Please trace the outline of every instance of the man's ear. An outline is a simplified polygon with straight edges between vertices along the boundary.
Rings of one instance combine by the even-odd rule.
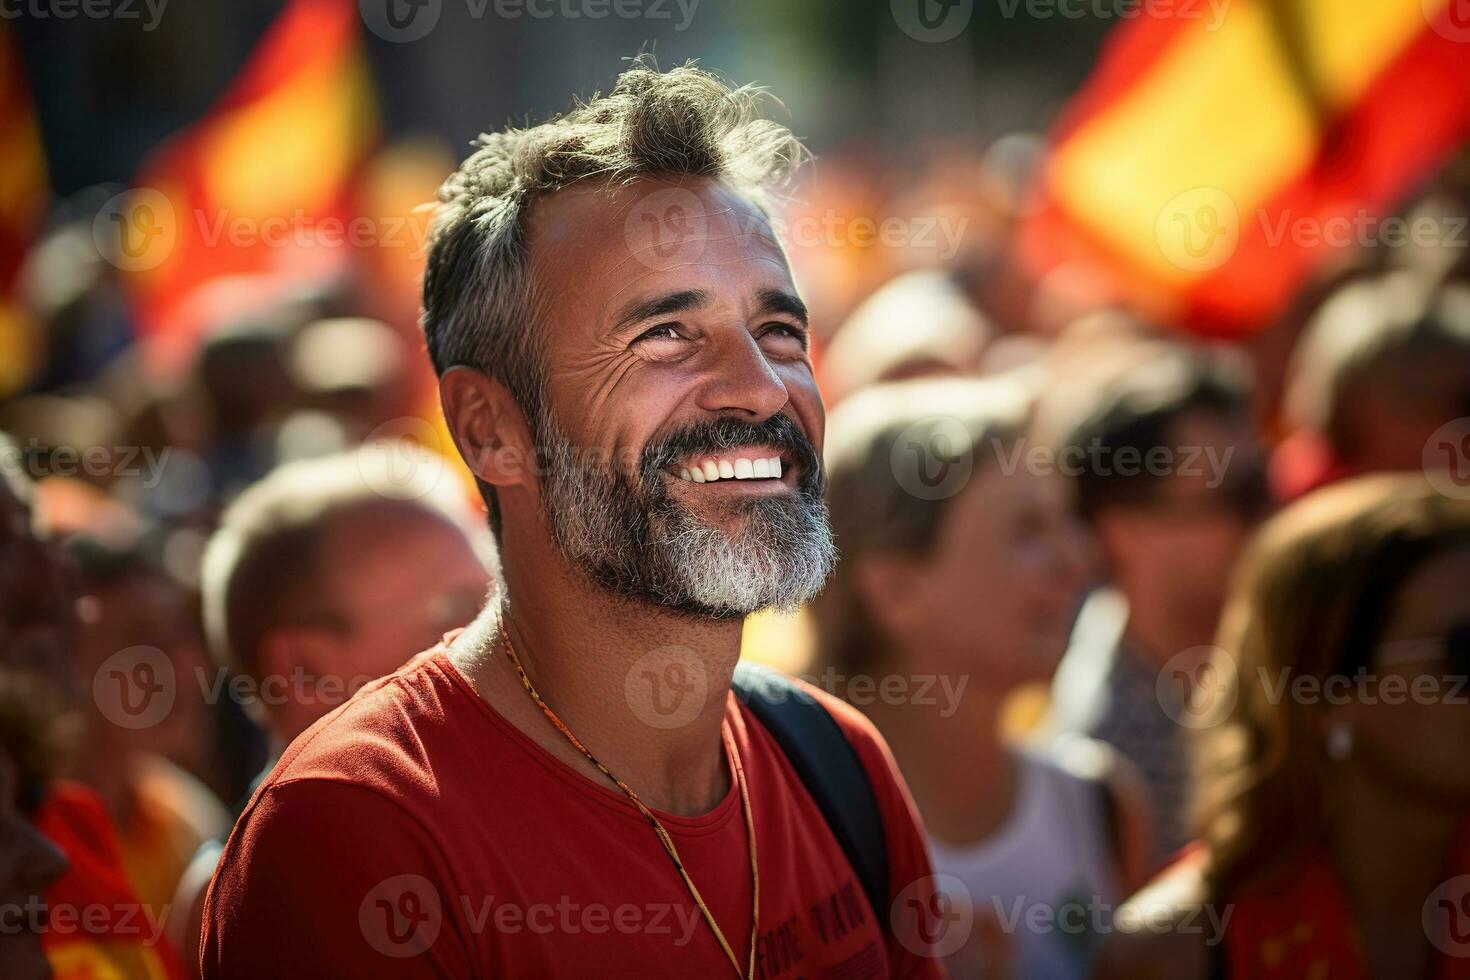
[[[517,402],[501,381],[471,367],[456,365],[445,372],[438,381],[442,410],[457,447],[468,468],[483,482],[498,487],[528,484],[535,467],[534,448],[529,426]]]

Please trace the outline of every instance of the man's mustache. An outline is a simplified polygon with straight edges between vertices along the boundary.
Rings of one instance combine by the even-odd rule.
[[[789,416],[778,414],[758,423],[727,417],[696,423],[649,444],[644,450],[640,475],[645,485],[652,485],[676,462],[691,456],[714,456],[752,446],[770,446],[778,449],[796,465],[801,489],[820,495],[824,488],[824,479],[815,447]]]

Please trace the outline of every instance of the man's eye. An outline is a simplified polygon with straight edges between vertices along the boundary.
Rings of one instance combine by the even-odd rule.
[[[807,335],[804,329],[782,322],[777,321],[768,324],[762,332],[762,336],[773,335],[780,337],[794,339],[805,348],[807,341]]]
[[[645,331],[637,337],[635,342],[652,339],[679,339],[678,325],[673,323],[660,324]]]

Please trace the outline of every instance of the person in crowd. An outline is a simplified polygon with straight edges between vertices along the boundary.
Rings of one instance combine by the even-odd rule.
[[[142,537],[123,532],[112,542],[92,533],[69,536],[63,544],[77,572],[81,626],[77,658],[82,675],[110,685],[111,658],[138,650],[157,651],[150,662],[163,668],[172,679],[172,702],[166,715],[158,718],[87,712],[85,733],[68,774],[95,790],[111,817],[127,872],[144,902],[158,909],[169,905],[183,871],[202,842],[225,835],[230,825],[229,813],[209,789],[175,760],[189,742],[209,744],[212,732],[206,699],[211,688],[197,623],[188,606],[190,599],[146,554]]]
[[[1465,975],[1467,883],[1470,879],[1470,716],[1465,706],[1470,646],[1470,500],[1442,495],[1420,473],[1362,476],[1309,494],[1267,523],[1241,564],[1222,623],[1212,682],[1194,706],[1199,721],[1199,838],[1183,857],[1130,902],[1103,955],[1101,977],[1452,977]]]
[[[1011,694],[1023,685],[1049,679],[1062,654],[1085,581],[1083,545],[1059,477],[1038,472],[1023,463],[1031,387],[1012,378],[922,380],[880,385],[855,394],[832,414],[827,454],[833,528],[845,559],[813,608],[818,629],[818,664],[882,731],[914,795],[926,827],[935,873],[953,876],[950,899],[973,906],[973,939],[947,962],[952,977],[1086,977],[1093,943],[1087,937],[1026,929],[1030,909],[1115,901],[1142,882],[1146,830],[1142,789],[1102,744],[1069,736],[1048,745],[1016,746],[1002,736],[1002,716]]]
[[[494,557],[482,533],[473,532],[459,483],[444,459],[421,447],[392,441],[368,443],[356,450],[281,465],[236,498],[209,541],[203,561],[201,590],[209,648],[222,666],[248,682],[246,706],[269,736],[272,760],[296,737],[365,683],[388,674],[480,611],[490,586]]]
[[[1267,502],[1262,448],[1252,414],[1249,383],[1242,367],[1223,354],[1170,342],[1138,342],[1090,376],[1079,369],[1047,407],[1047,440],[1061,446],[1056,467],[1074,478],[1077,511],[1092,531],[1101,560],[1103,581],[1083,606],[1053,685],[1049,729],[1081,734],[1106,742],[1138,768],[1148,788],[1155,832],[1150,859],[1153,870],[1186,841],[1185,816],[1189,771],[1177,702],[1186,694],[1168,679],[1191,674],[1213,638],[1231,568]]]
[[[284,464],[241,494],[226,512],[205,553],[202,590],[210,646],[222,667],[250,684],[246,709],[267,733],[271,766],[294,738],[368,682],[392,672],[404,662],[477,614],[490,587],[493,561],[480,534],[473,533],[458,484],[443,461],[427,455],[411,458],[407,446],[371,442],[356,451]],[[204,894],[222,848],[218,839],[198,851],[174,898],[176,945],[197,952]],[[190,958],[197,976],[197,953]]]
[[[294,741],[238,821],[206,898],[202,963],[205,978],[321,973],[409,977],[818,975],[939,976],[912,923],[934,898],[922,832],[888,752],[869,722],[837,700],[814,693],[813,704],[834,719],[872,791],[881,825],[889,891],[871,907],[857,871],[769,730],[731,690],[744,617],[762,608],[797,608],[824,584],[835,558],[822,497],[823,412],[808,352],[808,318],[763,205],[804,154],[788,130],[760,117],[758,92],[732,88],[691,64],[663,73],[639,59],[610,91],[543,125],[488,134],[443,188],[425,274],[425,328],[448,424],[487,501],[505,584],[470,628],[363,692]]]
[[[858,306],[832,337],[823,354],[822,369],[823,394],[834,404],[870,383],[914,377],[973,373],[979,366],[982,354],[996,332],[949,273],[935,268],[903,273],[879,288]]]
[[[0,908],[3,912],[3,926],[0,930],[0,974],[15,980],[43,980],[52,976],[42,944],[44,923],[41,896],[62,877],[68,864],[61,850],[40,832],[35,823],[55,761],[54,730],[55,718],[54,697],[37,683],[37,676],[21,674],[0,666]]]
[[[142,903],[124,868],[113,826],[98,796],[83,785],[64,780],[45,782],[19,774],[30,799],[22,800],[39,835],[53,843],[65,857],[59,868],[31,842],[19,841],[44,869],[31,879],[33,887],[41,887],[40,904],[67,910],[69,920],[46,920],[38,926],[17,924],[10,912],[0,945],[12,944],[19,970],[29,969],[25,941],[12,930],[39,929],[50,968],[57,980],[79,980],[99,976],[180,978],[175,950],[161,931],[167,909]],[[40,531],[43,519],[32,511],[35,490],[16,444],[0,434],[0,669],[14,676],[37,712],[72,715],[81,709],[86,692],[76,653],[79,625],[75,605],[75,571],[60,548]],[[39,744],[17,732],[15,765],[36,777],[41,771],[27,745]],[[103,912],[84,922],[80,918],[89,907]],[[65,756],[68,746],[57,736],[57,749]]]
[[[1273,454],[1273,481],[1288,498],[1335,479],[1368,472],[1417,470],[1425,466],[1464,468],[1467,460],[1453,432],[1434,445],[1430,440],[1445,424],[1470,417],[1470,282],[1456,281],[1440,284],[1420,274],[1400,271],[1350,282],[1330,297],[1309,325],[1293,353],[1284,408],[1292,434]],[[1470,485],[1470,473],[1455,472],[1456,479]]]

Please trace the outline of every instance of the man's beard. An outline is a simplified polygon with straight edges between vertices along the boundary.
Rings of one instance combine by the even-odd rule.
[[[543,504],[552,539],[559,551],[601,586],[621,596],[715,618],[739,618],[764,608],[792,612],[817,595],[837,560],[824,502],[825,481],[814,447],[787,416],[779,415],[757,424],[726,417],[690,427],[646,447],[636,465],[637,474],[575,446],[548,413],[537,421],[537,439],[544,452]],[[719,456],[752,445],[777,447],[797,468],[797,492],[722,502],[735,531],[706,524],[676,500],[668,485],[670,466],[691,456]]]

